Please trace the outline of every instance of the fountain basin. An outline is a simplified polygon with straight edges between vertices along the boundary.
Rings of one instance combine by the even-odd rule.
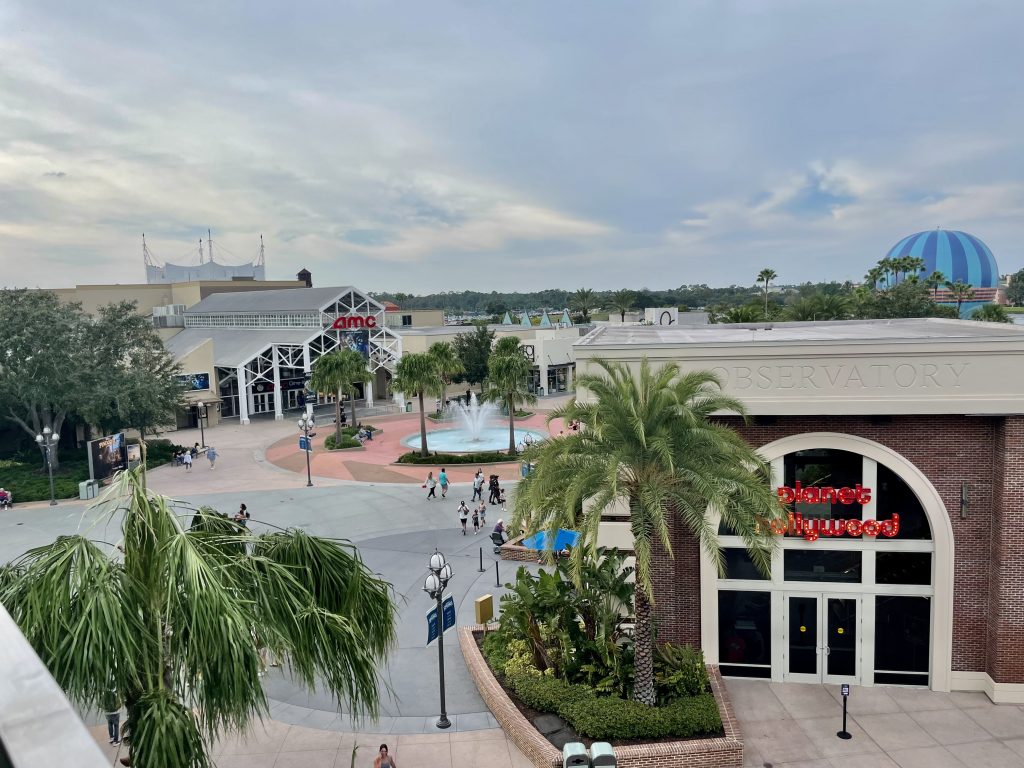
[[[509,438],[508,426],[480,428],[478,438],[474,440],[470,433],[463,429],[453,428],[427,431],[428,450],[441,453],[470,453],[507,450]],[[535,443],[546,439],[543,434],[531,430],[515,429],[515,441],[518,446],[528,434]],[[400,440],[402,445],[412,449],[420,449],[420,433],[416,432]]]

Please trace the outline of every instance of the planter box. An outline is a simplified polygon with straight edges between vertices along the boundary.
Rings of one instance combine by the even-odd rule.
[[[540,550],[533,549],[520,545],[525,536],[518,536],[502,545],[499,556],[501,560],[521,562],[541,563]]]
[[[739,768],[743,761],[743,744],[735,715],[717,667],[709,664],[708,670],[712,691],[718,704],[724,732],[723,737],[661,742],[613,748],[620,768]],[[460,646],[469,671],[483,699],[507,735],[537,768],[562,768],[562,753],[540,734],[519,710],[491,672],[475,639],[475,634],[483,631],[482,626],[459,628]]]

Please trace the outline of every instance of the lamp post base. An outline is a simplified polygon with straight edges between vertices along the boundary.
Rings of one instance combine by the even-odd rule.
[[[436,724],[437,728],[442,729],[446,729],[451,727],[451,721],[443,714]]]
[[[57,505],[57,501],[52,499],[51,500],[49,504],[50,506],[54,506]]]

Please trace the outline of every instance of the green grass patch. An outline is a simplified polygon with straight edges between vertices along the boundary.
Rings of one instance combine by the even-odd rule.
[[[402,455],[397,460],[398,464],[437,465],[482,464],[514,461],[518,460],[518,455],[495,451],[463,454],[429,453],[427,457],[422,457],[418,451],[411,451]]]
[[[0,460],[0,484],[12,493],[15,504],[33,501],[48,500],[50,496],[49,476],[41,455],[22,454],[17,456]],[[77,498],[79,494],[79,483],[89,479],[88,461],[84,457],[84,453],[60,457],[60,464],[54,473],[54,494],[57,499]]]
[[[1024,314],[1024,306],[1005,306],[1004,308],[1008,314]]]
[[[336,439],[336,435],[332,433],[325,440],[325,447],[329,450],[337,450],[351,448],[361,447],[362,445],[359,440],[350,434],[346,434],[343,429],[340,442]]]

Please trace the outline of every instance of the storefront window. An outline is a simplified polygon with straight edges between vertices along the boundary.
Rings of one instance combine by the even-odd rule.
[[[863,468],[863,459],[860,455],[845,451],[829,449],[815,449],[795,452],[786,456],[784,462],[784,486],[793,489],[798,482],[802,488],[814,487],[834,489],[853,488],[862,482]],[[805,519],[861,518],[861,507],[856,501],[846,504],[835,501],[819,503],[797,502],[792,505],[794,513],[798,513]]]
[[[735,548],[731,547],[722,549],[725,562],[725,579],[735,580],[739,579],[756,580],[764,580],[768,578],[760,572],[754,564],[745,548]]]
[[[883,584],[927,585],[932,583],[931,574],[931,563],[932,557],[930,553],[905,552],[880,552],[876,553],[876,583]]]
[[[895,513],[899,515],[900,524],[899,531],[895,538],[899,540],[930,540],[932,536],[926,514],[918,498],[902,479],[887,467],[879,464],[877,468],[876,514],[878,519],[888,519]]]
[[[808,550],[794,549],[784,551],[784,577],[787,581],[846,583],[859,583],[862,579],[862,553],[858,551],[847,551],[814,549]]]
[[[771,601],[769,592],[751,591],[723,591],[718,593],[719,649],[720,667],[722,674],[734,676],[767,678],[771,677]]]
[[[930,652],[930,618],[931,600],[927,597],[901,596],[877,596],[875,622],[875,683],[885,683],[903,685],[928,685],[928,675]]]

